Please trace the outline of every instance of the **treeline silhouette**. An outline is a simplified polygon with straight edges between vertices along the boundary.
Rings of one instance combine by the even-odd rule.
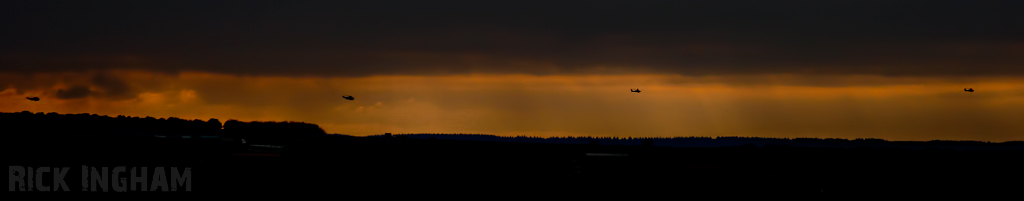
[[[22,111],[14,113],[0,113],[0,121],[4,124],[3,128],[13,133],[46,135],[63,134],[77,134],[111,136],[148,136],[157,135],[171,137],[188,136],[192,137],[209,136],[244,139],[252,143],[283,143],[288,141],[325,135],[325,131],[317,125],[303,122],[269,122],[228,120],[222,124],[220,120],[213,118],[205,121],[199,119],[189,120],[172,117],[165,118],[117,116],[113,117],[89,113],[65,114]],[[396,138],[435,139],[537,143],[609,145],[636,146],[704,147],[753,146],[761,147],[772,146],[823,147],[830,148],[859,148],[863,147],[921,149],[987,150],[996,149],[1024,150],[1024,141],[995,142],[967,141],[889,141],[882,139],[866,138],[850,139],[828,138],[777,138],[728,136],[724,137],[675,137],[671,138],[655,137],[573,137],[500,136],[485,134],[461,134],[425,133],[423,134],[395,134]],[[387,135],[373,135],[368,137],[380,137],[391,136]]]
[[[394,134],[395,138],[436,139],[486,141],[515,142],[542,143],[610,145],[637,146],[697,147],[758,146],[756,147],[776,146],[820,147],[833,148],[855,148],[864,147],[887,148],[920,149],[984,150],[991,149],[1003,149],[1024,150],[1024,141],[1011,141],[998,143],[977,141],[946,141],[942,140],[924,141],[888,141],[883,139],[867,138],[858,138],[853,140],[836,138],[776,138],[727,136],[713,137],[674,137],[670,138],[656,137],[584,137],[566,136],[562,137],[510,136],[500,136],[484,134],[452,134],[426,133],[424,134]],[[375,135],[371,137],[383,137],[386,135]]]
[[[172,117],[165,118],[143,117],[131,117],[120,115],[113,117],[103,115],[84,113],[79,114],[37,113],[24,111],[16,113],[0,113],[0,120],[3,124],[3,128],[13,133],[27,135],[90,135],[113,136],[155,136],[176,137],[187,136],[191,137],[210,136],[236,138],[259,142],[272,142],[326,134],[318,125],[301,122],[243,122],[236,120],[229,120],[222,125],[219,119],[212,118],[206,121],[198,119],[189,120]]]
[[[223,129],[225,136],[229,137],[250,139],[255,143],[271,143],[286,140],[293,140],[313,137],[326,134],[324,130],[317,125],[300,122],[261,122],[257,121],[249,122],[243,122],[235,120],[229,120],[224,123]]]

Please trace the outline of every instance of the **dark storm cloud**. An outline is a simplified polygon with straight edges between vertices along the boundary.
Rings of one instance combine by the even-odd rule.
[[[130,93],[130,87],[127,82],[116,76],[104,73],[96,73],[91,80],[92,84],[97,87],[104,91],[104,96],[109,98],[116,99],[128,99],[133,98],[137,94]]]
[[[0,37],[0,71],[28,72],[109,69],[140,69],[170,72],[193,70],[235,74],[359,76],[386,74],[517,73],[546,74],[604,73],[674,73],[696,75],[777,73],[911,75],[1024,75],[1024,27],[1021,1],[651,1],[642,3],[622,1],[539,2],[521,1],[500,2],[486,1],[399,1],[335,2],[211,1],[153,3],[148,1],[60,2],[26,1],[3,3],[2,23],[8,26]]]
[[[74,86],[69,89],[65,90],[66,89],[58,89],[56,93],[56,97],[59,99],[74,99],[87,97],[91,93],[90,89],[86,86]]]
[[[28,92],[41,90],[45,93],[50,93],[55,92],[58,99],[73,99],[86,97],[90,96],[100,98],[112,100],[122,100],[134,98],[141,92],[139,88],[144,88],[158,90],[163,89],[150,80],[136,80],[130,83],[124,79],[131,73],[117,73],[109,71],[93,71],[89,72],[59,73],[53,74],[41,73],[37,74],[25,73],[0,73],[0,87],[5,89],[10,88],[14,89],[19,95]],[[53,90],[54,86],[71,86],[69,87],[63,87]]]

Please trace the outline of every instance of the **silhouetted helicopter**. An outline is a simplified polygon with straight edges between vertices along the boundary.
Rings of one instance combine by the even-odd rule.
[[[28,100],[34,101],[38,101],[41,100],[37,97],[27,97]]]
[[[968,89],[966,88],[963,90],[969,92],[974,92],[973,88]]]
[[[631,89],[631,93],[632,92],[640,93],[641,91],[638,89],[635,90]]]
[[[344,99],[350,100],[354,100],[354,97],[352,96],[343,96]]]

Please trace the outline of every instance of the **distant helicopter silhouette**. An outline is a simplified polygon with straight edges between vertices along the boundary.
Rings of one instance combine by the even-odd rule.
[[[343,96],[344,99],[350,100],[354,100],[354,97],[352,96]]]
[[[963,90],[969,92],[974,92],[973,88],[968,88],[970,89],[966,88]]]
[[[34,101],[38,101],[41,100],[37,97],[27,97],[28,100]]]
[[[640,93],[641,91],[638,89],[635,90],[631,89],[631,93],[632,92]]]

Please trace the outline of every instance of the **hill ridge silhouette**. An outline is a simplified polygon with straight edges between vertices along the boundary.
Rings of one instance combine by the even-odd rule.
[[[295,121],[252,121],[246,122],[230,119],[222,123],[216,117],[205,121],[199,119],[189,120],[174,117],[160,118],[117,115],[116,117],[88,113],[66,114],[23,111],[10,113],[0,111],[0,121],[4,124],[4,128],[20,131],[15,133],[33,133],[43,135],[58,133],[65,134],[87,134],[109,136],[209,136],[244,139],[253,143],[281,144],[294,140],[328,135],[322,128],[315,124]],[[568,136],[546,137],[520,135],[516,136],[503,136],[488,134],[449,133],[416,133],[412,134],[397,134],[390,137],[400,138],[458,140],[562,144],[580,144],[626,146],[704,147],[754,146],[759,147],[780,147],[871,148],[933,149],[969,150],[998,149],[1024,150],[1024,141],[990,142],[962,140],[900,141],[891,141],[874,138],[857,138],[852,140],[839,138],[784,138],[725,136],[635,137],[631,136],[623,137]],[[365,137],[372,138],[384,137],[387,135],[371,135]]]
[[[759,137],[723,136],[710,137],[702,136],[672,137],[609,137],[575,136],[542,137],[536,136],[502,136],[487,134],[443,133],[416,133],[414,134],[394,134],[391,136],[399,138],[460,140],[512,142],[546,143],[565,144],[582,144],[640,146],[695,147],[755,146],[759,147],[772,146],[817,147],[840,148],[864,148],[868,147],[883,148],[930,149],[1007,149],[1024,150],[1024,141],[1011,141],[1001,142],[940,140],[922,141],[891,141],[874,138],[857,138],[852,140],[839,138],[781,138]],[[386,135],[371,135],[370,137],[386,137]]]

